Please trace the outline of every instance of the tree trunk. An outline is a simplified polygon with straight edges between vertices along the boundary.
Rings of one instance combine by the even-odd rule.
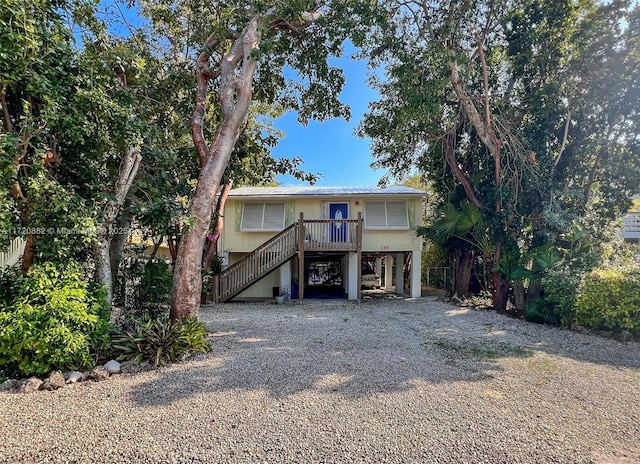
[[[213,207],[212,207],[226,164],[224,160],[228,161],[235,140],[234,133],[219,134],[217,138],[221,138],[223,146],[216,157],[212,157],[206,164],[199,177],[195,193],[191,201],[189,212],[189,217],[193,219],[193,223],[187,232],[183,234],[177,250],[170,315],[172,319],[183,319],[187,317],[197,317],[200,305],[202,284],[201,273],[201,264],[206,236],[211,219]]]
[[[492,298],[492,303],[495,310],[501,313],[506,312],[507,307],[509,290],[509,286],[507,281],[497,270],[492,270],[492,279],[493,283]]]
[[[493,259],[491,263],[491,287],[492,303],[495,310],[501,313],[506,312],[508,300],[509,288],[508,282],[504,276],[496,269],[501,260],[502,248],[502,244],[499,242],[496,246]]]
[[[478,209],[482,209],[483,206],[476,194],[472,182],[467,173],[463,172],[459,165],[455,155],[457,131],[462,127],[464,120],[463,116],[461,113],[458,120],[454,126],[450,128],[444,137],[443,145],[444,149],[445,159],[449,167],[454,175],[459,181],[463,187],[468,198],[472,205]]]
[[[454,294],[460,297],[465,297],[468,295],[473,261],[473,254],[470,250],[462,249],[456,272],[455,285]]]
[[[118,287],[119,268],[127,238],[129,234],[128,233],[130,226],[130,221],[128,215],[120,214],[116,222],[116,231],[111,240],[109,253],[111,274],[112,274],[112,287],[116,290]]]
[[[526,302],[528,303],[534,301],[542,296],[542,282],[538,279],[533,279],[529,284],[526,294]]]
[[[111,261],[109,253],[110,252],[113,227],[119,212],[133,183],[141,161],[141,155],[139,150],[130,148],[125,151],[115,184],[114,193],[115,198],[109,201],[105,207],[104,215],[93,250],[95,265],[95,282],[105,285],[107,296],[107,303],[111,306],[113,298],[113,279],[111,269]]]
[[[240,132],[241,125],[245,119],[252,99],[252,85],[257,63],[253,52],[257,49],[260,39],[259,28],[260,22],[258,17],[254,17],[234,41],[221,63],[219,72],[212,71],[209,67],[209,61],[217,43],[216,35],[212,35],[205,44],[204,50],[197,60],[198,86],[196,94],[196,106],[192,121],[192,135],[202,167],[189,209],[189,216],[192,221],[190,228],[183,234],[178,248],[175,266],[170,317],[174,319],[183,319],[187,317],[197,317],[199,312],[202,284],[201,268],[205,241],[212,215],[214,201],[223,175]],[[223,121],[216,131],[211,148],[207,147],[204,137],[203,124],[206,113],[207,94],[210,81],[220,76],[220,85],[218,94]]]
[[[28,234],[26,238],[25,247],[23,252],[22,261],[22,267],[23,271],[27,272],[33,264],[33,249],[35,240],[35,236],[32,234]]]
[[[173,264],[175,265],[177,259],[178,247],[179,243],[176,238],[172,235],[168,235],[167,237],[167,241],[171,259]]]
[[[233,180],[231,180],[226,184],[225,184],[220,194],[217,202],[215,223],[211,234],[208,241],[207,240],[203,258],[203,267],[208,268],[210,267],[217,250],[217,242],[224,228],[224,218],[226,201],[233,184]]]
[[[523,281],[518,281],[514,283],[514,293],[515,307],[518,312],[524,312],[526,304],[526,297],[524,285]]]
[[[96,243],[93,246],[93,254],[95,265],[95,275],[94,279],[96,283],[104,285],[107,291],[107,302],[111,305],[113,298],[113,287],[111,265],[109,253],[110,247],[110,239],[107,233],[101,231],[98,235]]]

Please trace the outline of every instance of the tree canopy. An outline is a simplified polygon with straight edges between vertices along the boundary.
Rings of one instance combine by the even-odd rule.
[[[373,62],[384,66],[385,76],[372,79],[382,98],[372,104],[358,132],[372,138],[376,166],[389,168],[391,176],[400,177],[415,165],[426,175],[447,205],[441,212],[444,220],[454,214],[469,217],[468,203],[480,216],[464,231],[454,228],[446,233],[470,241],[493,269],[492,288],[495,307],[505,309],[509,280],[513,280],[514,262],[525,263],[528,252],[550,241],[558,245],[580,226],[601,234],[611,220],[626,210],[630,196],[638,191],[640,152],[638,148],[638,19],[640,11],[628,1],[465,0],[430,3],[413,1],[387,3],[389,22],[381,27],[381,40],[370,49]]]

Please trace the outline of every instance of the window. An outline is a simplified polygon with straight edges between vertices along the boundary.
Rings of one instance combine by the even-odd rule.
[[[282,202],[278,203],[245,203],[243,209],[241,230],[250,230],[263,231],[278,231],[284,229],[285,221],[285,204]]]
[[[365,227],[371,229],[407,229],[409,224],[406,201],[366,201],[364,207],[364,217]]]

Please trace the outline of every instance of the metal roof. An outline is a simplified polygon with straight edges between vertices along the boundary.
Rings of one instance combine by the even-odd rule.
[[[381,196],[398,195],[407,196],[424,196],[425,192],[410,187],[400,186],[390,186],[385,188],[368,186],[356,187],[329,187],[303,186],[301,187],[243,187],[231,190],[229,194],[229,198],[250,197],[293,197],[304,196],[329,197]]]

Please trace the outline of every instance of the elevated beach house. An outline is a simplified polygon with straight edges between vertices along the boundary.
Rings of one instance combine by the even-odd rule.
[[[218,242],[218,253],[222,258],[224,270],[217,280],[214,297],[218,302],[246,298],[268,298],[285,293],[293,298],[315,298],[338,297],[359,300],[366,275],[369,286],[386,288],[415,297],[420,296],[421,257],[422,241],[416,236],[415,227],[421,224],[421,202],[424,192],[409,187],[393,186],[388,188],[370,187],[247,187],[231,190],[226,204],[224,231]]]

